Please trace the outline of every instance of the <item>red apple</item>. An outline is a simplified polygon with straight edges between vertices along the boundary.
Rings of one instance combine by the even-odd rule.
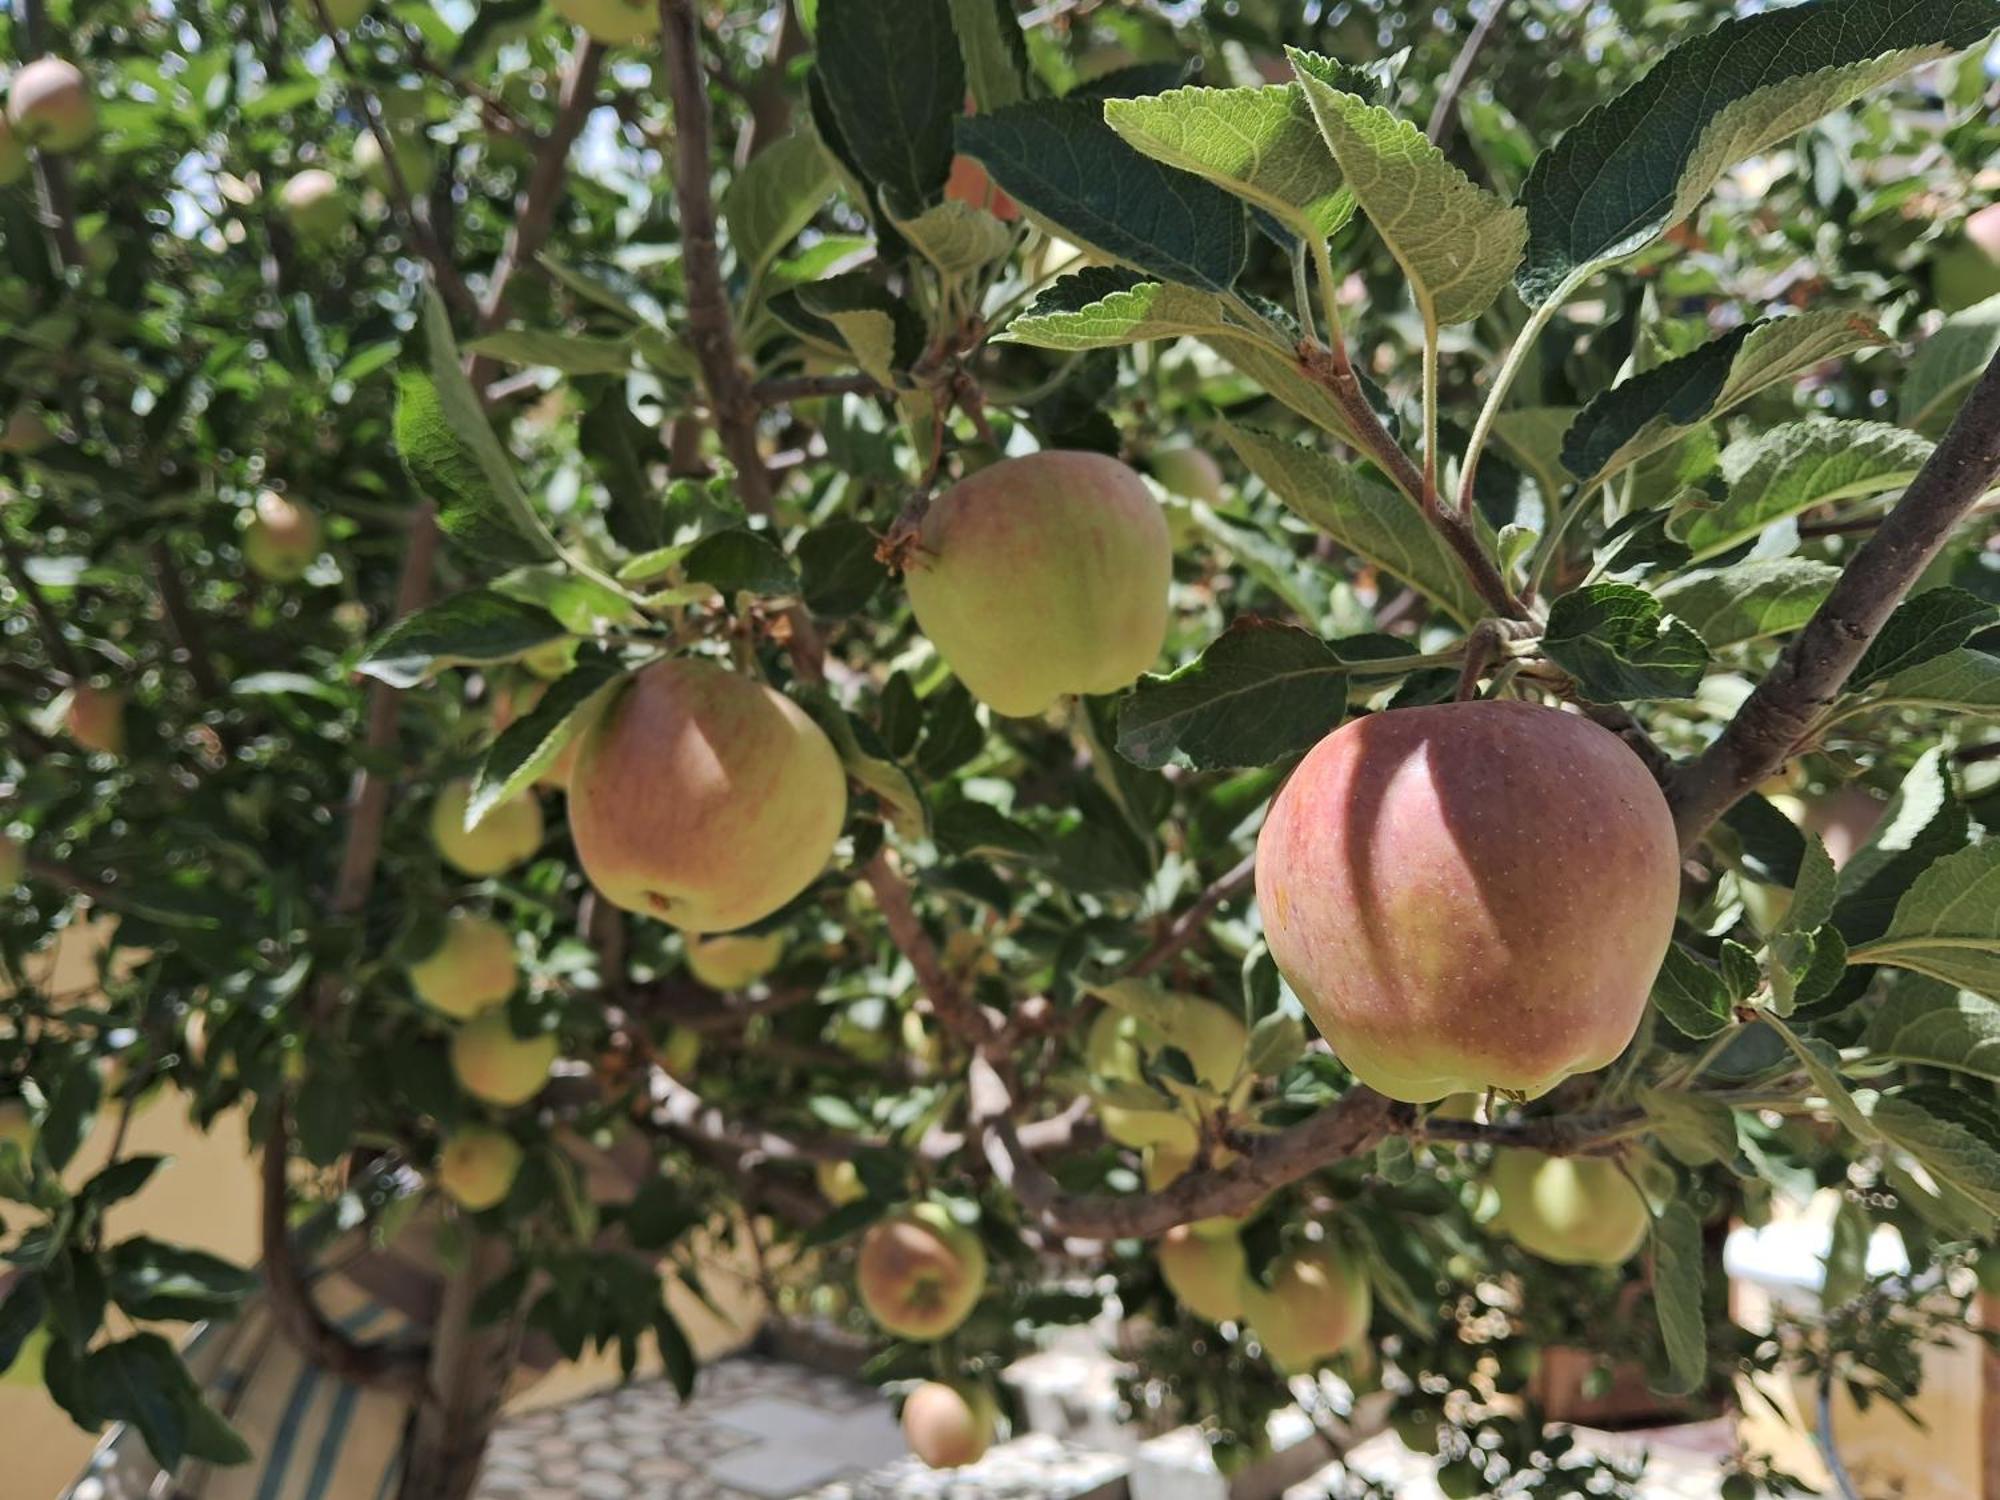
[[[1679,890],[1677,839],[1664,797],[1639,760],[1616,736],[1577,715],[1516,702],[1476,701],[1375,713],[1349,723],[1317,744],[1276,798],[1257,845],[1256,891],[1272,956],[1339,1057],[1362,1082],[1398,1100],[1423,1103],[1492,1087],[1528,1098],[1542,1094],[1566,1077],[1608,1065],[1632,1039],[1672,933]]]
[[[1372,1312],[1372,1295],[1364,1269],[1339,1247],[1324,1243],[1298,1248],[1280,1257],[1270,1269],[1269,1287],[1247,1277],[1243,1289],[1243,1316],[1273,1365],[1286,1374],[1306,1373],[1327,1359],[1358,1343],[1366,1334]]]
[[[984,166],[974,158],[957,154],[953,159],[945,190],[946,198],[986,211],[1004,222],[1013,222],[1019,218],[1019,209],[1015,201],[993,183]]]
[[[910,1341],[933,1342],[959,1328],[977,1303],[986,1282],[986,1254],[975,1233],[957,1224],[941,1206],[927,1202],[873,1224],[863,1238],[856,1269],[857,1290],[868,1313],[885,1332]]]
[[[957,1468],[977,1462],[990,1446],[996,1425],[995,1405],[990,1394],[982,1388],[925,1381],[905,1399],[901,1421],[905,1439],[912,1453],[933,1469]]]
[[[78,68],[61,58],[42,57],[19,69],[8,88],[7,115],[14,132],[23,143],[54,153],[69,153],[87,142],[97,130],[95,103],[87,80]]]

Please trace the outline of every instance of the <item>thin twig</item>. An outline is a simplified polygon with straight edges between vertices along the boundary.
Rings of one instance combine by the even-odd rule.
[[[892,867],[887,850],[878,852],[862,869],[862,876],[873,891],[891,938],[916,971],[919,987],[941,1022],[977,1046],[994,1031],[987,1017],[947,969],[938,950],[916,914],[910,884]]]
[[[1208,887],[1187,909],[1175,917],[1165,932],[1133,962],[1127,972],[1134,977],[1145,977],[1159,970],[1183,949],[1200,936],[1209,921],[1218,909],[1250,886],[1255,876],[1256,861],[1254,853],[1245,857]]]
[[[761,406],[770,407],[819,396],[850,394],[878,397],[890,394],[876,381],[864,373],[789,376],[758,381],[751,388],[753,396]]]
[[[1898,603],[1906,596],[1958,526],[2000,475],[2000,355],[1996,355],[1926,464],[1845,569],[1820,607],[1708,750],[1676,771],[1666,789],[1684,847],[1689,847],[1746,792],[1773,773],[1832,703]]]
[[[1508,7],[1510,0],[1491,0],[1486,13],[1473,28],[1453,63],[1427,124],[1426,135],[1433,144],[1442,146],[1457,122],[1457,105],[1498,22]]]

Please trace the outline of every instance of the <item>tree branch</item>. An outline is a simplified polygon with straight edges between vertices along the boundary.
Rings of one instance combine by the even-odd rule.
[[[1818,715],[1831,704],[1890,615],[2000,473],[2000,356],[1995,357],[1922,470],[1845,569],[1824,602],[1709,748],[1675,772],[1666,789],[1683,846],[1689,847],[1746,792],[1777,770],[1798,745]]]
[[[1441,146],[1456,127],[1458,103],[1498,22],[1508,8],[1509,0],[1491,0],[1487,11],[1472,30],[1454,61],[1427,124],[1426,136],[1435,145]]]
[[[923,993],[941,1022],[975,1045],[983,1043],[994,1031],[990,1020],[953,977],[915,912],[910,886],[890,864],[887,850],[880,851],[862,868],[862,876],[874,893],[893,943],[911,963]]]
[[[1192,905],[1173,919],[1167,930],[1133,962],[1127,972],[1131,977],[1146,977],[1157,971],[1199,936],[1210,919],[1218,909],[1250,886],[1254,880],[1256,860],[1254,851],[1220,877],[1200,895]]]
[[[890,394],[876,381],[864,373],[777,377],[755,382],[750,390],[759,406],[770,407],[819,396],[850,394],[878,397]]]

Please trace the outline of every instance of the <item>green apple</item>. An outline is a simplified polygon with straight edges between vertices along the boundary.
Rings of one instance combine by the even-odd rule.
[[[421,960],[408,966],[411,985],[420,999],[434,1009],[464,1021],[503,1003],[512,995],[519,981],[519,967],[513,936],[504,926],[488,918],[467,914],[454,914],[447,919],[439,946]]]
[[[8,91],[7,116],[15,134],[23,144],[54,153],[72,152],[93,138],[97,128],[95,103],[87,80],[77,67],[64,59],[43,56],[21,68],[14,76]]]
[[[291,582],[302,576],[320,553],[322,533],[319,519],[310,507],[268,489],[258,495],[244,530],[242,545],[246,564],[259,576],[270,582]]]
[[[462,1207],[475,1213],[503,1201],[512,1186],[523,1160],[523,1151],[510,1135],[488,1126],[465,1126],[452,1133],[442,1145],[436,1177],[439,1186]]]
[[[866,1189],[852,1160],[817,1160],[814,1165],[815,1182],[822,1196],[837,1209],[866,1197]]]
[[[544,831],[541,809],[531,795],[521,794],[498,804],[472,829],[464,825],[472,784],[468,778],[449,781],[440,791],[430,819],[430,832],[441,857],[460,873],[475,877],[495,876],[529,859],[541,847]]]
[[[1246,1256],[1239,1237],[1233,1232],[1219,1231],[1201,1232],[1193,1225],[1180,1225],[1166,1232],[1156,1252],[1156,1259],[1167,1285],[1181,1306],[1207,1321],[1218,1323],[1239,1319],[1243,1313],[1244,1288],[1248,1278]]]
[[[540,1092],[558,1053],[558,1038],[546,1031],[529,1038],[516,1037],[505,1009],[488,1011],[458,1027],[451,1040],[450,1057],[454,1075],[469,1095],[494,1105],[511,1106],[527,1102]]]
[[[1364,1269],[1345,1251],[1327,1242],[1295,1249],[1281,1256],[1271,1267],[1268,1287],[1248,1277],[1243,1288],[1243,1315],[1273,1365],[1286,1374],[1303,1374],[1364,1338],[1372,1312],[1371,1290]]]
[[[762,978],[776,966],[783,953],[785,942],[783,934],[749,935],[722,934],[692,937],[686,947],[687,966],[698,981],[712,989],[728,992],[742,989]]]
[[[1553,1157],[1523,1149],[1507,1149],[1495,1154],[1491,1178],[1500,1206],[1493,1224],[1531,1254],[1559,1264],[1609,1266],[1622,1264],[1638,1251],[1648,1235],[1651,1219],[1646,1201],[1614,1161],[1599,1157]]]
[[[1185,446],[1156,450],[1152,455],[1151,466],[1154,476],[1168,493],[1187,501],[1201,501],[1212,506],[1220,504],[1225,496],[1224,480],[1220,467],[1212,456],[1199,449]]]
[[[857,1259],[856,1284],[865,1309],[886,1333],[915,1342],[933,1342],[954,1331],[964,1322],[984,1291],[987,1271],[985,1249],[974,1232],[956,1223],[941,1205],[925,1203],[873,1224],[865,1234]]]

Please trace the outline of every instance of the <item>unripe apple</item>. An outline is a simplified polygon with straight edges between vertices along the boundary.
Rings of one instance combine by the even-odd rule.
[[[1104,694],[1126,687],[1158,659],[1167,627],[1171,548],[1165,516],[1137,473],[1102,454],[1051,450],[1002,461],[962,479],[928,508],[907,567],[907,585],[917,623],[971,693],[1003,716],[1040,715],[1065,694]]]
[[[541,846],[544,830],[540,806],[526,793],[497,804],[473,829],[466,829],[464,819],[473,784],[467,778],[451,780],[441,789],[431,815],[430,832],[442,858],[462,874],[477,877],[496,875],[529,859]]]
[[[853,1162],[849,1160],[819,1160],[814,1163],[815,1182],[822,1196],[837,1209],[867,1196],[867,1191]]]
[[[499,923],[477,915],[455,914],[447,919],[440,945],[423,959],[409,966],[410,983],[419,998],[434,1009],[462,1020],[471,1018],[507,1000],[519,981],[519,967],[512,934]]]
[[[125,743],[124,719],[125,699],[122,692],[81,683],[72,692],[65,722],[69,737],[81,748],[96,753],[115,756],[122,755]]]
[[[304,242],[324,242],[337,237],[347,222],[347,207],[339,181],[330,171],[311,167],[293,175],[279,189],[279,202],[293,231]]]
[[[16,134],[4,114],[0,112],[0,187],[10,186],[22,180],[27,174],[29,159],[26,147]]]
[[[490,1127],[474,1125],[458,1129],[442,1144],[436,1176],[437,1184],[462,1207],[475,1213],[501,1203],[511,1188],[523,1160],[522,1150],[510,1135]]]
[[[1493,1225],[1531,1254],[1558,1264],[1616,1266],[1628,1260],[1646,1240],[1651,1218],[1643,1197],[1613,1161],[1597,1157],[1552,1157],[1528,1150],[1509,1148],[1496,1153],[1490,1177],[1500,1204]]]
[[[1662,794],[1639,760],[1617,737],[1580,716],[1517,702],[1474,701],[1373,713],[1333,732],[1311,751],[1274,801],[1257,846],[1256,891],[1272,956],[1341,1060],[1362,1082],[1399,1101],[1424,1102],[1491,1087],[1533,1098],[1571,1075],[1607,1066],[1632,1039],[1671,936],[1679,892],[1679,856],[1672,818]]]
[[[319,518],[309,507],[267,489],[259,494],[244,532],[242,546],[247,565],[259,576],[270,582],[291,582],[302,576],[320,553],[322,534]]]
[[[396,162],[406,187],[413,196],[427,192],[431,182],[433,168],[426,138],[415,132],[392,132]],[[355,169],[369,185],[386,196],[394,192],[394,184],[386,167],[380,145],[372,129],[364,129],[357,140],[352,158]]]
[[[45,449],[54,439],[54,431],[43,413],[35,407],[25,404],[16,407],[10,414],[0,434],[0,452],[31,455]]]
[[[483,1101],[505,1107],[524,1103],[540,1092],[558,1053],[558,1038],[552,1033],[542,1031],[529,1038],[516,1037],[505,1009],[492,1009],[459,1026],[451,1037],[450,1058],[454,1074],[467,1093]]]
[[[1248,1279],[1246,1255],[1238,1235],[1228,1232],[1198,1232],[1193,1225],[1181,1225],[1169,1230],[1160,1242],[1155,1256],[1165,1281],[1180,1305],[1199,1317],[1218,1324],[1243,1317],[1244,1288]]]
[[[1200,449],[1185,446],[1158,450],[1152,455],[1151,466],[1154,476],[1168,493],[1190,501],[1201,501],[1212,506],[1220,504],[1225,497],[1224,479],[1220,467],[1212,456]]]
[[[990,1446],[998,1420],[992,1395],[981,1387],[925,1382],[912,1391],[904,1402],[900,1423],[910,1451],[932,1469],[957,1468],[977,1462]]]
[[[581,28],[596,41],[611,45],[643,40],[657,33],[660,23],[659,7],[650,0],[553,0],[558,14]]]
[[[984,1291],[987,1269],[984,1247],[972,1231],[957,1224],[940,1205],[924,1203],[873,1224],[865,1234],[857,1259],[856,1288],[869,1315],[887,1333],[910,1341],[931,1342],[946,1336],[963,1324]]]
[[[10,894],[23,882],[26,872],[26,853],[19,841],[4,832],[0,832],[0,897]]]
[[[985,211],[1003,222],[1013,222],[1019,219],[1019,208],[1013,199],[993,183],[985,168],[977,159],[962,154],[954,156],[945,188],[945,198]]]
[[[725,992],[740,990],[762,978],[776,966],[783,953],[785,942],[783,934],[721,935],[691,938],[686,947],[687,966],[697,980],[712,989]]]
[[[1324,1243],[1293,1249],[1271,1266],[1269,1288],[1246,1276],[1243,1292],[1243,1317],[1274,1366],[1286,1374],[1304,1374],[1325,1360],[1357,1343],[1365,1336],[1372,1312],[1372,1297],[1365,1271],[1343,1249]]]
[[[27,64],[15,74],[8,92],[7,115],[17,137],[25,144],[58,154],[72,151],[89,141],[97,129],[95,103],[85,76],[69,61],[45,56]]]
[[[567,811],[579,860],[598,891],[619,907],[655,917],[694,935],[729,931],[760,921],[803,891],[824,870],[846,817],[846,782],[839,758],[824,732],[794,703],[759,682],[707,661],[679,658],[644,667],[585,734],[571,782]]]

